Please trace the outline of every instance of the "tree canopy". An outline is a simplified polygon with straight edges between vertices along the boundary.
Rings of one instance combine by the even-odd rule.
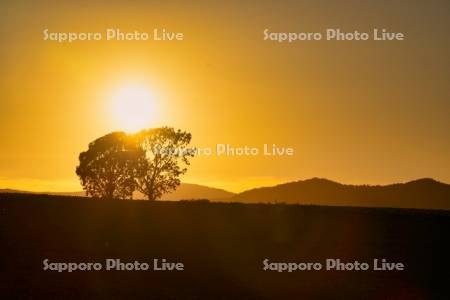
[[[137,175],[135,179],[137,190],[146,195],[149,200],[155,200],[160,198],[163,194],[173,192],[180,183],[179,177],[187,171],[187,167],[190,163],[189,158],[194,156],[194,149],[188,147],[191,140],[191,134],[180,130],[175,131],[173,128],[164,127],[162,128],[143,130],[134,136],[139,148],[146,154],[140,157],[136,171]]]
[[[148,129],[129,135],[123,132],[113,132],[97,139],[90,143],[87,151],[80,153],[79,158],[79,165],[76,169],[76,173],[79,177],[82,185],[88,196],[105,199],[132,199],[133,193],[136,189],[144,194],[150,200],[159,199],[163,194],[173,192],[180,183],[179,177],[186,172],[189,164],[189,158],[194,156],[194,149],[188,147],[192,134],[168,127]]]

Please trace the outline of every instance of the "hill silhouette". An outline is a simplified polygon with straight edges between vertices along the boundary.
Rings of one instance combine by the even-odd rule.
[[[231,197],[235,194],[222,189],[214,188],[202,185],[186,183],[182,183],[174,192],[169,194],[163,195],[162,200],[167,200],[171,201],[178,200],[204,199],[215,200],[223,200]],[[55,195],[68,196],[85,197],[85,191],[63,192],[33,192],[20,190],[8,189],[0,189],[0,193],[7,193],[38,194]],[[135,191],[133,199],[146,199],[144,195]]]
[[[402,208],[416,208],[439,209],[450,210],[450,185],[427,178],[420,179],[404,183],[400,183],[381,186],[381,185],[372,186],[368,185],[346,185],[325,179],[317,178],[308,179],[308,180],[292,182],[271,187],[266,187],[249,190],[236,195],[230,198],[231,201],[250,203],[269,202],[341,206],[393,207]]]
[[[236,194],[220,189],[196,184],[182,183],[174,193],[163,195],[162,200],[174,201],[179,200],[187,200],[206,199],[214,201],[254,203],[277,203],[343,206],[372,207],[411,208],[430,209],[439,209],[450,210],[450,185],[442,183],[430,178],[425,178],[403,183],[399,183],[387,185],[347,185],[321,178],[312,178],[306,180],[287,183],[269,187],[256,188]],[[84,197],[86,193],[82,191],[74,192],[60,192],[40,193],[6,189],[0,189],[0,193],[27,193],[53,195]],[[133,199],[145,199],[145,195],[135,192]]]
[[[224,200],[229,198],[235,195],[235,194],[222,189],[215,188],[202,185],[186,183],[183,183],[173,192],[162,196],[162,200],[167,200],[171,201],[180,200],[204,199],[215,200]],[[145,199],[144,195],[137,193],[134,198],[139,199]]]

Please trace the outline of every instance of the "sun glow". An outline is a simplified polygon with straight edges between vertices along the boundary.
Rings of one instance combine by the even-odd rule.
[[[120,129],[129,132],[134,132],[144,128],[150,127],[155,118],[156,110],[154,95],[150,91],[149,89],[144,86],[136,85],[126,85],[116,90],[112,96],[112,116]]]

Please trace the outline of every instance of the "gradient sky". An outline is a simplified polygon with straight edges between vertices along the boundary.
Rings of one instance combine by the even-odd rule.
[[[75,174],[79,154],[93,140],[122,126],[111,111],[115,91],[125,84],[134,83],[148,87],[154,98],[155,111],[147,127],[167,125],[190,131],[193,135],[193,146],[212,147],[218,143],[260,147],[266,143],[295,148],[293,157],[196,157],[183,181],[219,187],[234,191],[312,177],[323,177],[346,183],[383,184],[427,177],[450,183],[450,55],[450,1],[369,1],[308,1],[224,1],[187,3],[171,1],[72,1],[13,1],[9,4],[1,1],[0,12],[0,187],[44,191],[72,191],[82,189]],[[113,42],[97,41],[60,44],[42,40],[42,31],[45,27],[52,31],[103,31],[107,28],[148,31],[161,28],[185,33],[183,42]],[[272,31],[319,31],[338,27],[345,30],[371,31],[375,27],[406,33],[406,40],[393,42],[343,42],[327,41],[299,42],[291,44],[263,41],[263,29],[268,28]]]

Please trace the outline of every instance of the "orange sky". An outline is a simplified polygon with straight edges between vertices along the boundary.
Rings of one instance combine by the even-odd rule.
[[[79,152],[84,151],[90,141],[114,130],[126,129],[126,125],[113,111],[114,94],[124,86],[131,84],[145,87],[152,95],[153,112],[147,127],[167,125],[191,131],[194,146],[214,148],[217,143],[261,148],[264,143],[293,147],[294,156],[270,157],[262,155],[242,157],[202,156],[195,158],[183,181],[219,187],[233,191],[311,177],[324,177],[346,183],[390,183],[425,177],[450,182],[449,101],[450,40],[448,36],[450,3],[443,1],[398,1],[387,4],[356,1],[285,1],[276,5],[272,2],[254,1],[243,4],[238,1],[210,4],[205,1],[188,4],[173,1],[135,2],[128,4],[83,1],[71,4],[28,1],[0,4],[0,140],[0,187],[45,191],[72,191],[81,189],[75,173]],[[268,27],[273,31],[320,31],[335,27],[350,30],[370,31],[375,27],[406,33],[406,40],[401,42],[344,42],[328,41],[300,42],[291,44],[263,41],[263,30]],[[43,41],[42,30],[96,32],[111,29],[151,31],[160,28],[184,33],[185,40],[165,42],[145,41],[91,41],[68,43]]]

